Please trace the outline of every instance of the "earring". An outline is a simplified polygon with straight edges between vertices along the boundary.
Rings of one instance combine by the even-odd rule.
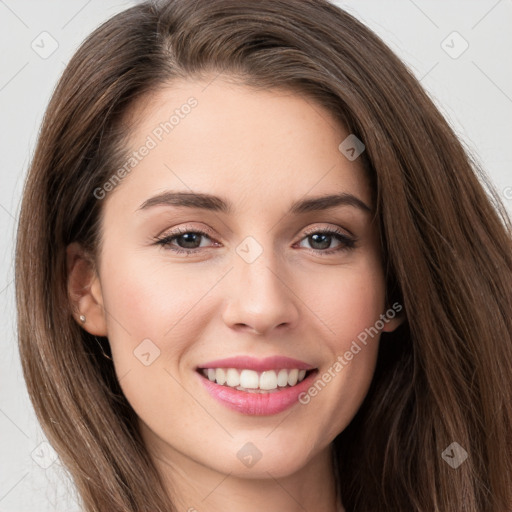
[[[82,323],[85,323],[86,321],[86,316],[82,314],[81,314],[79,318]]]

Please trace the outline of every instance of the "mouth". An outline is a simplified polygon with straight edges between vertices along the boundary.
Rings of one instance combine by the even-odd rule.
[[[299,398],[312,384],[315,376],[318,372],[318,368],[298,360],[280,356],[260,360],[247,356],[224,359],[202,364],[196,368],[196,372],[209,395],[228,408],[247,415],[267,415],[276,414],[291,407],[299,402]]]
[[[210,381],[219,385],[249,393],[275,393],[285,389],[294,387],[301,382],[317,369],[307,370],[295,368],[291,369],[284,368],[259,372],[251,369],[225,368],[197,368],[199,373]]]

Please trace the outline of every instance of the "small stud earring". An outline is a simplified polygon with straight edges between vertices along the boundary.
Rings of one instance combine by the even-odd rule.
[[[86,318],[85,315],[81,314],[79,318],[82,323],[85,323],[86,322]]]

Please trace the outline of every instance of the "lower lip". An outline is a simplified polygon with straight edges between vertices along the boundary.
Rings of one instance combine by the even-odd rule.
[[[213,382],[198,372],[196,372],[207,390],[211,396],[227,407],[238,412],[249,415],[270,415],[277,414],[289,408],[298,402],[298,396],[309,388],[314,377],[319,372],[315,369],[302,381],[294,386],[283,388],[279,391],[266,393],[252,393],[239,390]]]

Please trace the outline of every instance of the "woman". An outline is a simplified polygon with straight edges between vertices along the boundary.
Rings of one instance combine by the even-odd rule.
[[[411,73],[374,34],[347,13],[325,1],[171,0],[142,3],[115,16],[90,35],[69,63],[49,105],[26,184],[18,233],[16,278],[20,350],[29,393],[45,433],[71,473],[86,511],[253,510],[384,511],[501,511],[512,508],[512,280],[511,223],[490,184],[485,192],[478,178],[485,179]]]

